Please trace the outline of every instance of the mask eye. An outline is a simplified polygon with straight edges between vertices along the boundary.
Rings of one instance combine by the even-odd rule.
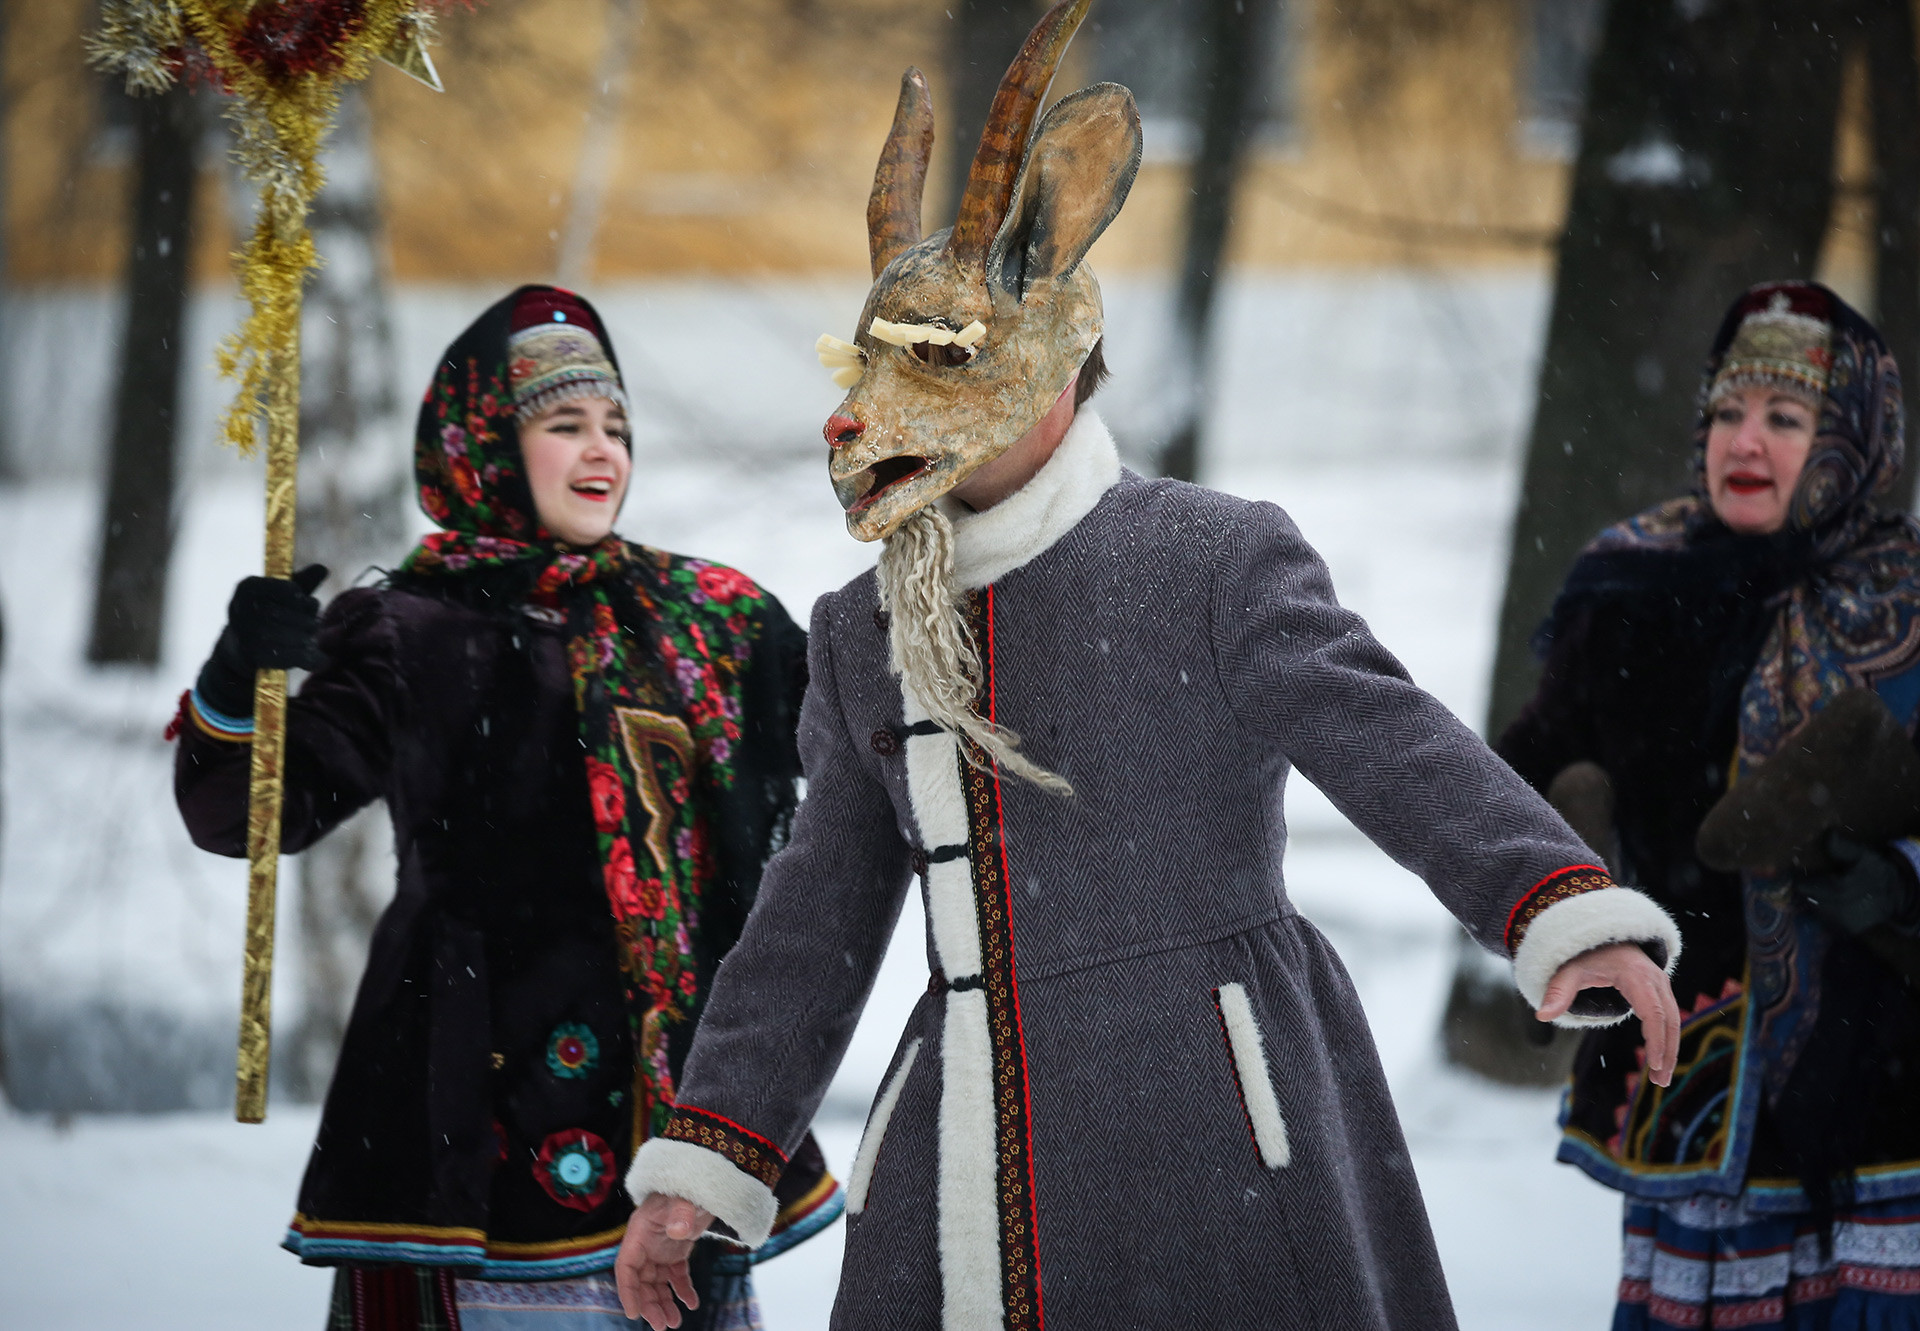
[[[909,349],[915,357],[930,365],[946,367],[964,365],[972,359],[974,352],[971,347],[962,347],[956,343],[940,344],[929,342],[917,342],[910,345]]]

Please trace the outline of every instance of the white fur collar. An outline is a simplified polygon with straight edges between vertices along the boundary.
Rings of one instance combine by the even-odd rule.
[[[1083,519],[1120,477],[1120,462],[1111,435],[1097,414],[1085,409],[1078,414],[1051,458],[1022,488],[990,509],[976,513],[947,498],[940,501],[955,530],[955,581],[963,590],[987,586],[1045,552]]]

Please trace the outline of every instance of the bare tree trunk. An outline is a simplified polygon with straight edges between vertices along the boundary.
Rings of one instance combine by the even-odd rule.
[[[1180,285],[1175,304],[1174,348],[1170,358],[1171,430],[1160,456],[1160,470],[1167,476],[1192,482],[1197,477],[1200,441],[1210,387],[1212,310],[1248,142],[1261,106],[1260,83],[1268,53],[1268,26],[1273,17],[1274,0],[1210,0],[1204,34],[1208,63],[1199,101],[1200,136],[1193,171]]]
[[[559,242],[556,260],[557,284],[572,288],[581,287],[591,276],[595,246],[603,214],[608,179],[616,161],[619,135],[639,27],[643,16],[641,0],[608,0],[604,45],[566,219]]]
[[[324,562],[332,572],[325,592],[338,593],[372,566],[397,560],[406,548],[411,447],[393,373],[394,355],[389,294],[370,121],[363,92],[357,84],[346,90],[325,157],[327,184],[315,201],[311,223],[323,262],[306,291],[303,319],[303,376],[297,564]],[[286,1088],[298,1099],[319,1098],[331,1074],[374,923],[393,886],[392,838],[383,807],[376,805],[344,823],[302,855],[298,917],[301,936],[301,1017],[285,1047]]]
[[[1835,33],[1848,30],[1829,0],[1748,0],[1743,4],[1677,5],[1671,0],[1613,0],[1590,77],[1500,621],[1487,733],[1498,736],[1535,688],[1539,669],[1528,644],[1579,550],[1604,526],[1686,490],[1698,367],[1726,304],[1753,282],[1811,274],[1830,216],[1842,56]],[[1455,1059],[1500,1080],[1534,1083],[1558,1079],[1571,1056],[1569,1038],[1545,1055],[1535,1042],[1539,1030],[1510,986],[1488,987],[1478,958],[1463,957],[1446,1012],[1444,1045]]]
[[[1909,383],[1920,383],[1920,58],[1917,54],[1912,0],[1862,0],[1862,41],[1868,65],[1875,183],[1875,320]],[[1920,471],[1920,447],[1910,444],[1900,479],[1885,500],[1892,507],[1912,509]]]
[[[136,158],[127,277],[128,304],[103,516],[99,565],[88,657],[94,663],[158,664],[167,574],[172,544],[181,345],[188,291],[188,232],[195,181],[199,114],[191,92],[177,87],[163,95],[135,98]]]
[[[944,118],[951,127],[946,165],[948,193],[942,206],[949,217],[955,213],[998,85],[1034,23],[1046,8],[1045,0],[956,0],[948,9],[954,25],[949,51],[950,114]]]
[[[395,354],[376,165],[364,92],[355,84],[343,92],[337,121],[323,160],[328,182],[314,202],[310,223],[322,262],[305,291],[302,328],[301,477],[298,520],[299,562],[323,561],[331,569],[328,591],[348,587],[373,563],[405,553],[411,468],[411,420],[403,416],[394,371]]]
[[[1812,273],[1831,213],[1835,138],[1842,62],[1830,0],[1752,0],[1739,5],[1679,6],[1668,0],[1613,0],[1593,68],[1556,283],[1501,618],[1488,730],[1498,735],[1534,690],[1538,668],[1528,645],[1576,554],[1602,527],[1687,489],[1689,443],[1700,362],[1726,305],[1748,284]]]

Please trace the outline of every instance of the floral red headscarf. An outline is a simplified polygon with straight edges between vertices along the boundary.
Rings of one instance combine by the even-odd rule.
[[[793,631],[779,605],[736,570],[639,546],[613,535],[585,550],[558,543],[541,525],[524,475],[508,359],[510,333],[558,307],[585,321],[617,372],[617,363],[597,312],[579,297],[552,287],[523,287],[489,309],[446,351],[420,410],[416,432],[415,471],[421,507],[443,529],[425,538],[402,564],[399,576],[418,586],[510,574],[530,605],[563,620],[602,877],[616,928],[644,1090],[643,1136],[662,1126],[676,1098],[670,1046],[683,1048],[700,1004],[711,949],[702,948],[703,906],[720,880],[749,899],[761,863],[780,836],[793,801],[791,775],[745,751],[747,681],[769,626]]]

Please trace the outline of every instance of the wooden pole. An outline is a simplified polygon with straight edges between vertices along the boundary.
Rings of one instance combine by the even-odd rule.
[[[287,676],[284,669],[261,669],[256,678],[248,827],[249,887],[237,1063],[236,1116],[240,1122],[259,1123],[265,1118],[271,1046],[271,992],[283,787]],[[266,503],[264,572],[268,577],[289,578],[294,555],[300,366],[298,318],[275,354],[267,396]]]
[[[240,378],[242,388],[225,422],[226,439],[250,456],[258,439],[255,412],[263,407],[267,422],[265,575],[289,579],[294,557],[302,283],[317,262],[306,221],[307,208],[323,179],[316,159],[344,84],[365,78],[371,60],[386,60],[437,91],[441,86],[424,44],[431,19],[417,0],[364,0],[359,21],[328,43],[331,60],[323,71],[291,69],[271,48],[240,53],[232,0],[173,0],[167,5],[122,2],[104,6],[99,30],[90,45],[90,63],[125,76],[130,91],[161,93],[176,85],[179,68],[171,53],[198,48],[211,62],[229,96],[229,115],[240,129],[241,159],[261,191],[261,218],[237,268],[251,312],[240,331],[223,343],[218,359],[223,373]],[[282,809],[287,690],[285,670],[257,672],[248,813],[249,890],[236,1077],[236,1118],[259,1123],[265,1116],[271,1053],[271,983]],[[286,14],[269,21],[267,36],[291,34]]]

